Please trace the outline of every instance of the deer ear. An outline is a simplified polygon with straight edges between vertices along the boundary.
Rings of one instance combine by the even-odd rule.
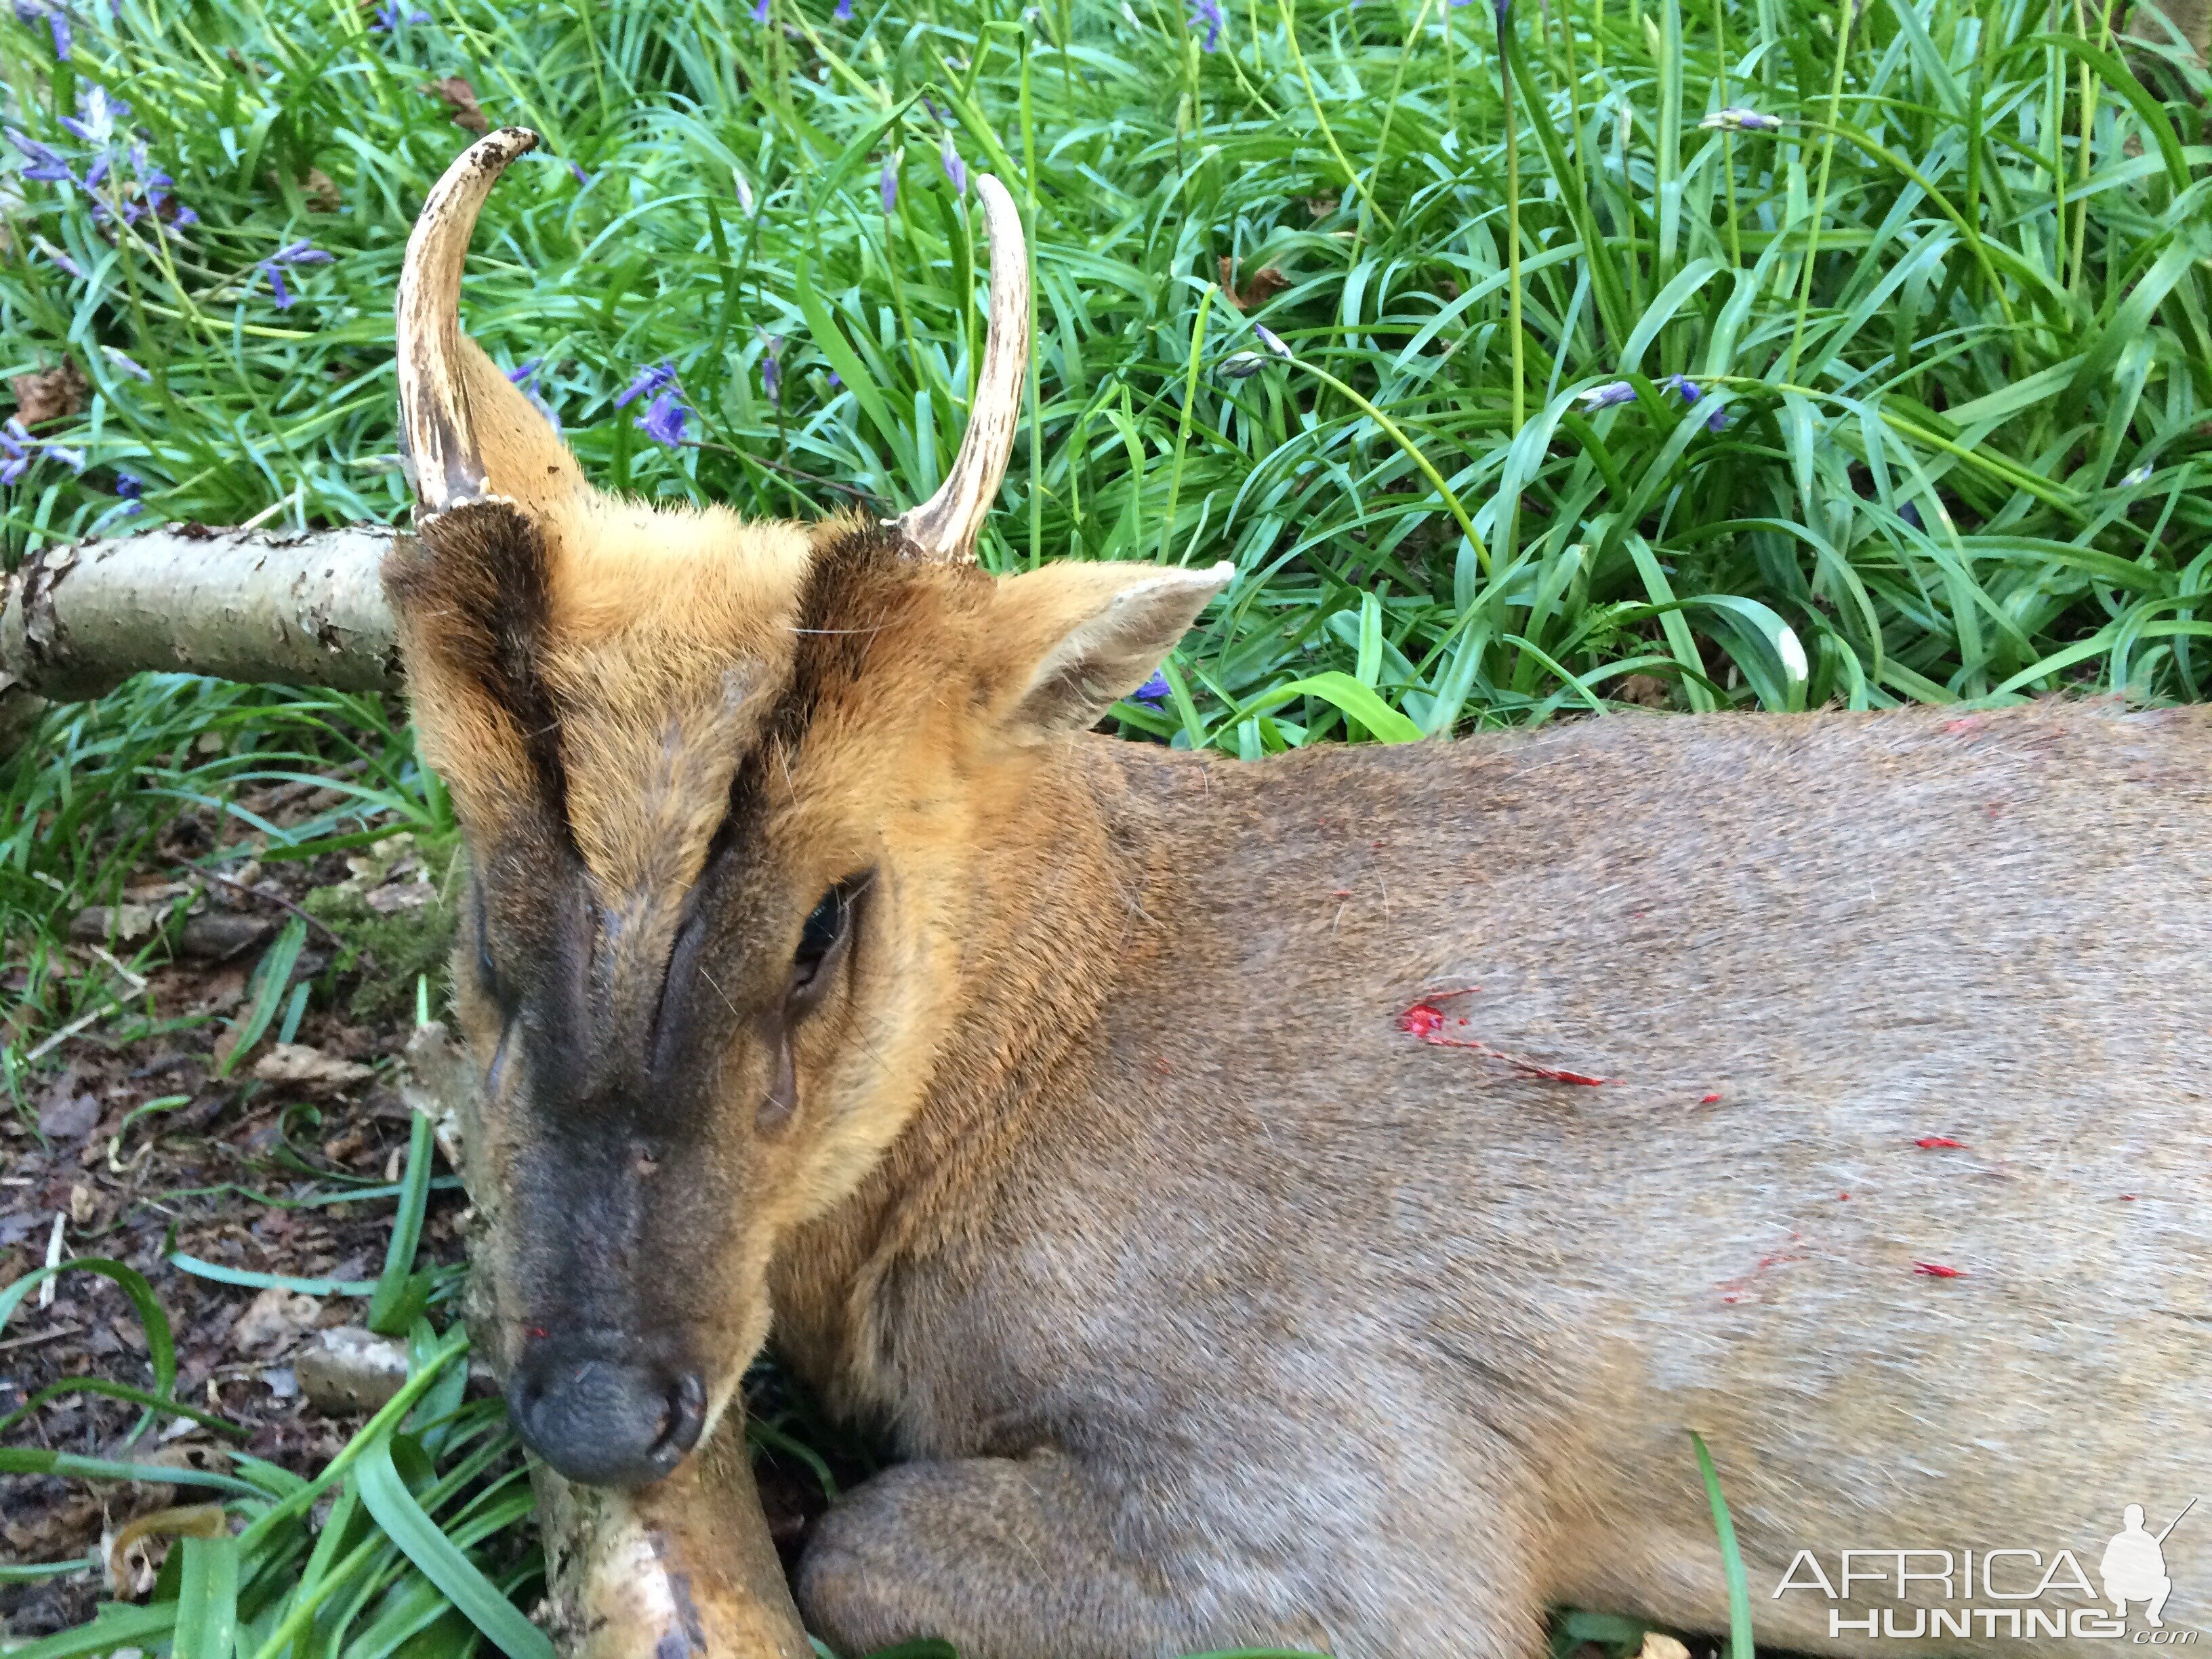
[[[994,621],[997,637],[1009,647],[1007,724],[1040,736],[1089,727],[1116,702],[1144,683],[1187,631],[1207,603],[1232,580],[1237,568],[1226,562],[1205,569],[1068,562],[1045,567],[1001,582]]]

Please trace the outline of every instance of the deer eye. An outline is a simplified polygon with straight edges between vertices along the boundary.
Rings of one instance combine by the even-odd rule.
[[[833,884],[806,918],[793,959],[790,990],[794,998],[827,981],[827,969],[850,931],[855,900],[861,880],[849,879]]]

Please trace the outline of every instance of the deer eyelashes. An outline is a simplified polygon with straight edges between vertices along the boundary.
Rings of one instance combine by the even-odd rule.
[[[855,923],[860,898],[872,878],[872,871],[834,883],[807,917],[793,958],[786,1005],[792,1017],[804,1016],[819,1005],[841,966]]]

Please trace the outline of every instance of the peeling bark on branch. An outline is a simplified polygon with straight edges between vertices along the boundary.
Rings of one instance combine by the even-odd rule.
[[[393,689],[400,683],[393,623],[378,575],[395,532],[375,524],[307,532],[268,533],[186,525],[121,539],[53,546],[34,555],[9,579],[4,612],[0,612],[0,690],[65,702],[100,696],[138,672],[158,670],[352,690]]]

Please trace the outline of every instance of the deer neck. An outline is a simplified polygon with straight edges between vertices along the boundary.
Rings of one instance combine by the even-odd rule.
[[[1119,986],[1172,972],[1170,922],[1183,884],[1176,848],[1205,843],[1186,814],[1203,804],[1205,758],[1087,736],[1072,742],[1040,765],[1018,807],[976,824],[969,906],[957,939],[956,996],[920,1103],[889,1151],[856,1190],[786,1240],[771,1268],[775,1342],[786,1364],[845,1415],[886,1417],[899,1390],[883,1358],[881,1290],[892,1275],[918,1262],[981,1251],[998,1189],[1040,1128],[1068,1112],[1094,1109],[1093,1082],[1110,1038],[1106,1011]]]

